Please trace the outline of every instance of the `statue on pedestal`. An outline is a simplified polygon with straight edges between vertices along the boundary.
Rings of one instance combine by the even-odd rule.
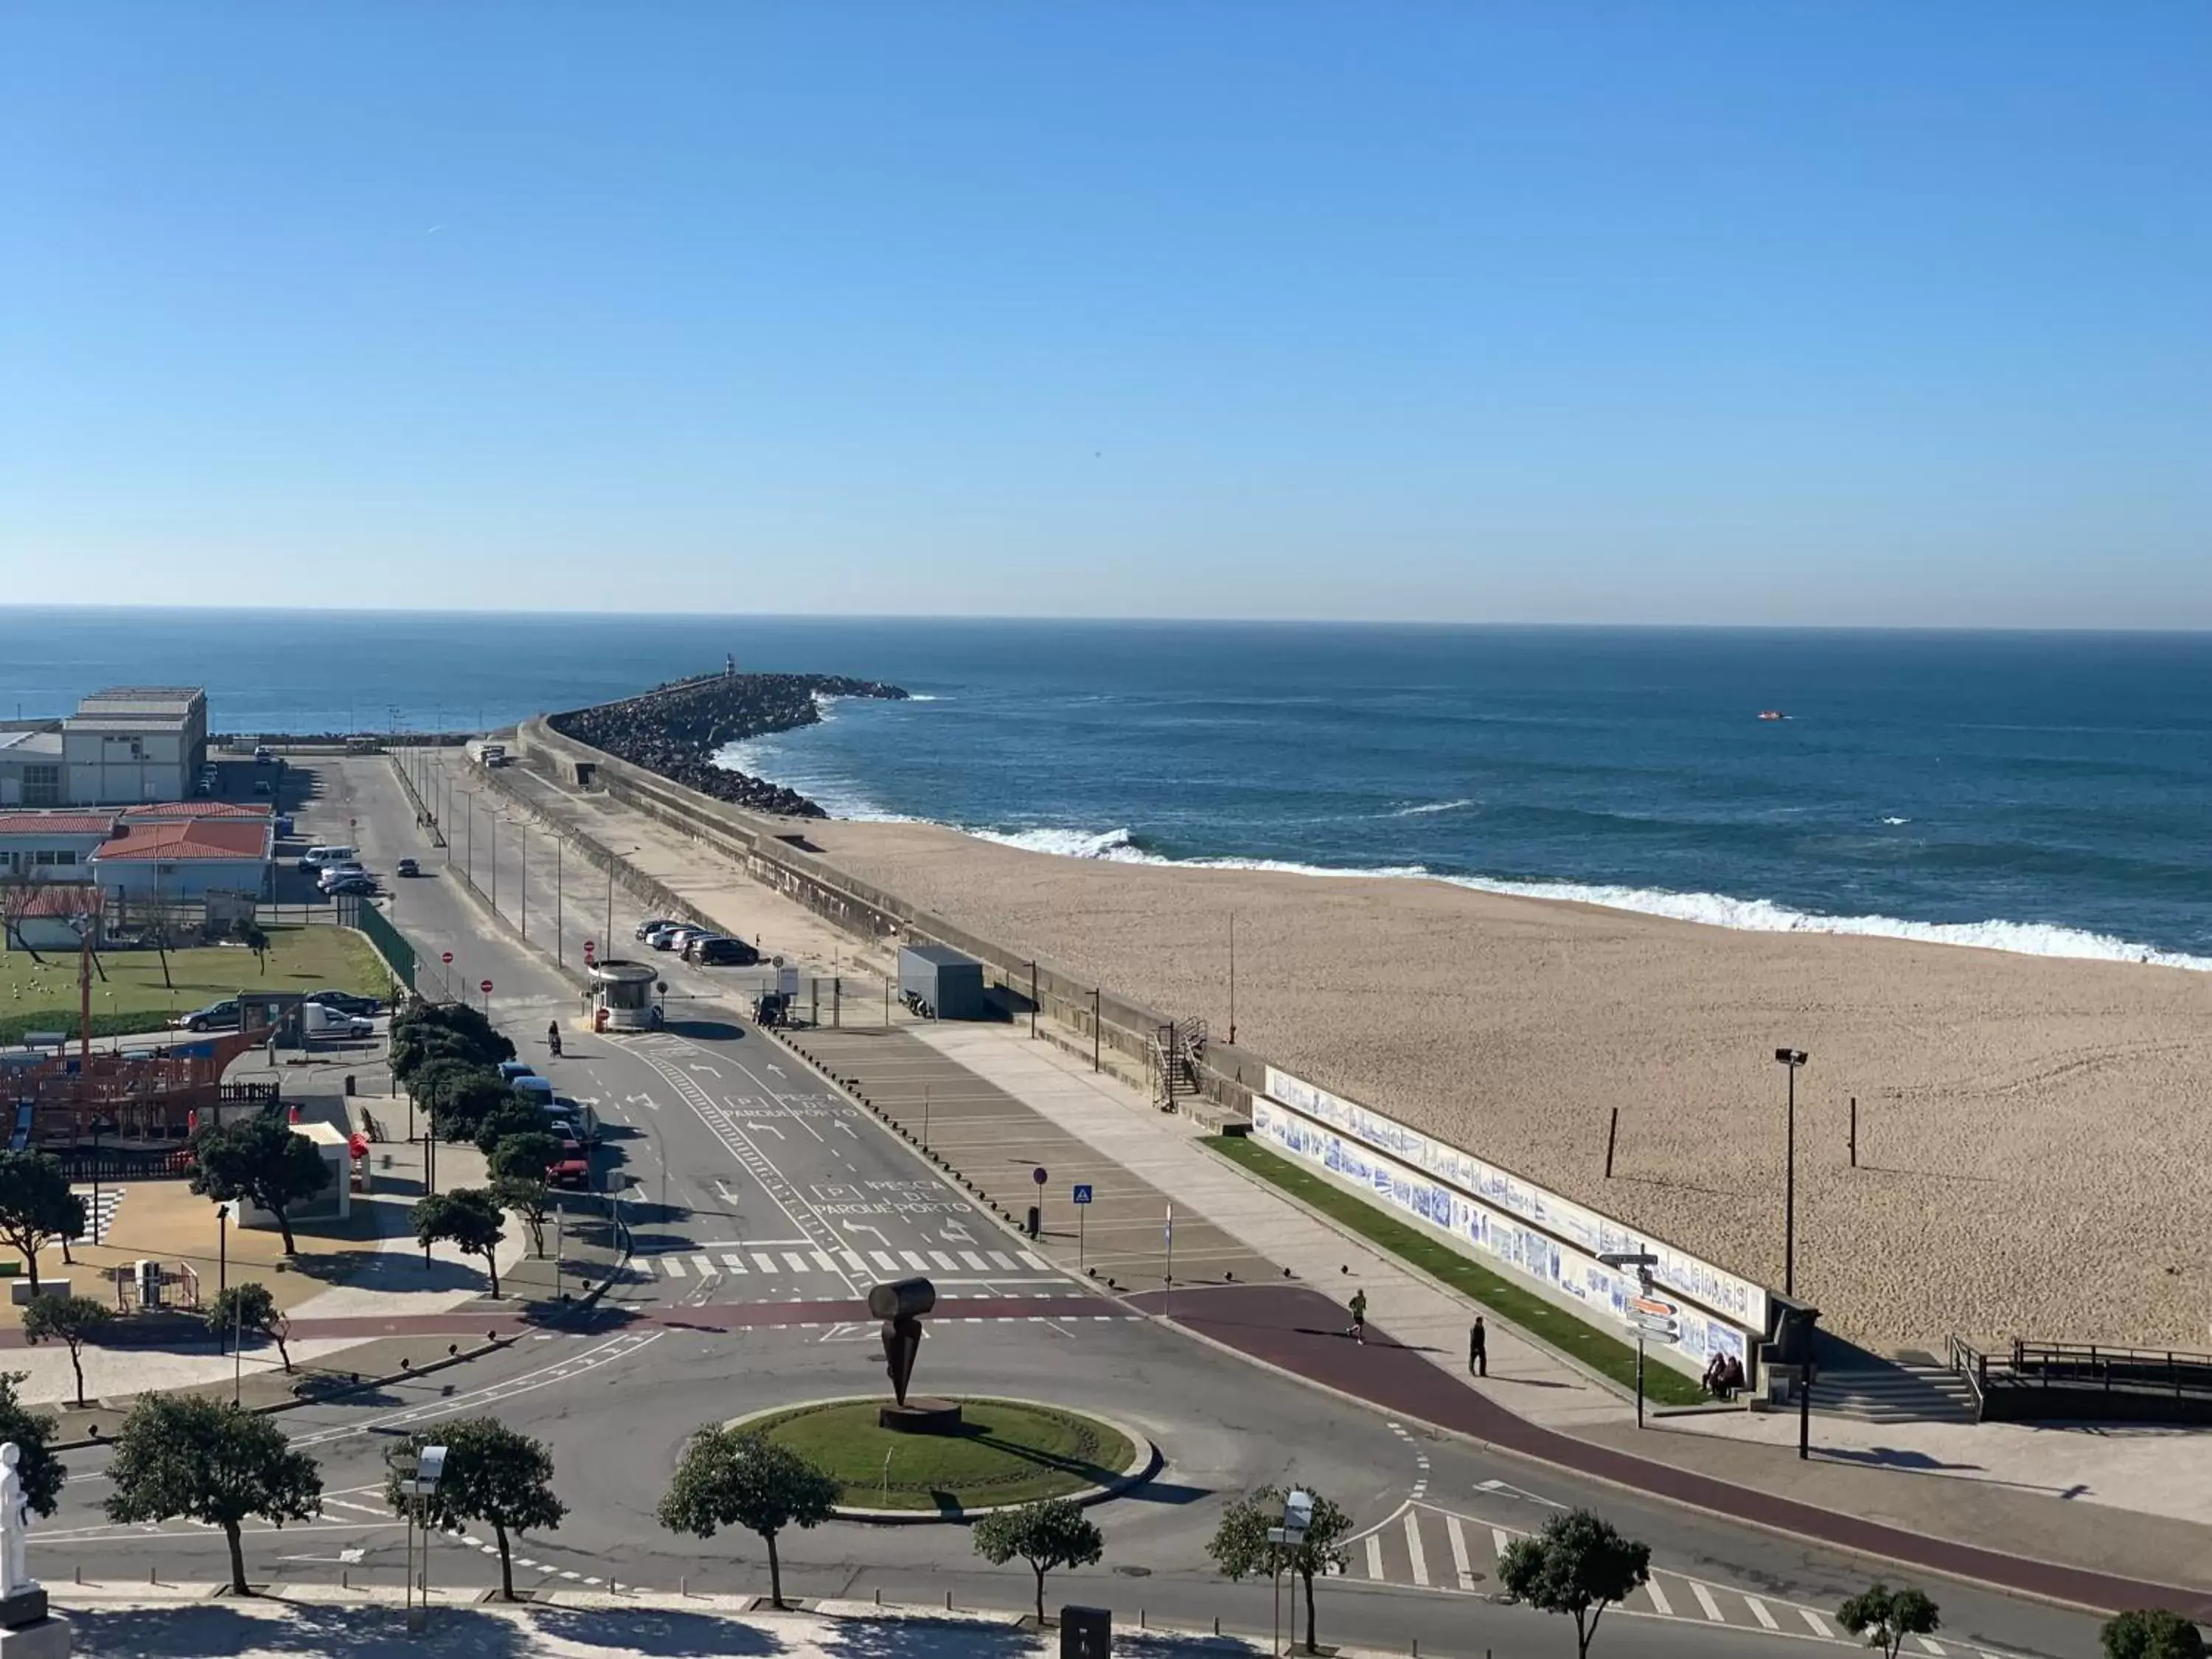
[[[27,1549],[30,1515],[19,1471],[21,1452],[15,1442],[0,1445],[0,1604],[43,1588],[28,1575]]]
[[[895,1404],[883,1407],[878,1416],[881,1425],[903,1431],[945,1433],[957,1431],[961,1422],[961,1408],[957,1403],[945,1401],[908,1401],[908,1392],[922,1336],[921,1317],[933,1310],[934,1287],[927,1279],[917,1278],[873,1285],[869,1295],[869,1312],[882,1320],[881,1338],[888,1376],[894,1389]]]

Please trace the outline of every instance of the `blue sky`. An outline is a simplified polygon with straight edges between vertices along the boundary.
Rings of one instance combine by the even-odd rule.
[[[2212,9],[2199,4],[56,4],[0,15],[0,596],[37,601],[1586,621],[2212,627]]]

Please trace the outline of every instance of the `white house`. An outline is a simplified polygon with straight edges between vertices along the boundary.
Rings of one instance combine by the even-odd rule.
[[[213,893],[244,893],[263,899],[270,896],[274,831],[270,818],[198,817],[149,822],[124,814],[115,836],[101,844],[92,860],[92,875],[104,891],[149,899],[194,899]]]
[[[116,832],[118,818],[114,812],[43,811],[0,812],[0,880],[80,881],[89,879],[92,857]]]

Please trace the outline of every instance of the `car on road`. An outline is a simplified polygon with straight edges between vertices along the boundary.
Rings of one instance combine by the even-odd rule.
[[[381,1012],[384,1005],[378,998],[363,994],[336,990],[319,990],[312,994],[307,1000],[346,1014],[359,1017],[372,1017]]]
[[[395,874],[401,878],[416,878],[421,874],[417,860],[410,857],[399,859],[395,867]]]
[[[232,1030],[239,1029],[240,1018],[238,999],[233,998],[209,1005],[202,1009],[177,1017],[170,1022],[173,1028],[196,1032]]]
[[[257,745],[253,751],[252,759],[257,765],[264,765],[272,763],[275,758],[273,751],[268,745]]]
[[[665,951],[672,950],[678,934],[681,930],[673,927],[659,929],[647,936],[646,943],[654,950]]]
[[[759,951],[750,943],[735,938],[711,937],[695,942],[691,949],[691,959],[702,966],[751,966],[761,961]]]
[[[302,1004],[301,1013],[301,1034],[310,1040],[330,1038],[366,1038],[374,1035],[374,1023],[370,1018],[329,1007],[316,1000]]]
[[[358,864],[358,850],[353,847],[339,845],[313,845],[308,848],[299,860],[297,867],[302,872],[311,872],[331,865]]]
[[[356,865],[327,866],[319,874],[319,884],[323,891],[328,893],[339,882],[367,878],[369,874],[362,866]]]
[[[661,918],[647,920],[640,922],[635,929],[634,937],[640,941],[647,940],[654,932],[677,927],[682,924],[672,919]]]
[[[321,890],[326,896],[374,896],[380,891],[376,878],[365,873],[344,875],[334,880],[325,880]]]
[[[516,1079],[537,1075],[530,1064],[516,1060],[507,1060],[498,1063],[496,1069],[502,1080],[511,1085]]]

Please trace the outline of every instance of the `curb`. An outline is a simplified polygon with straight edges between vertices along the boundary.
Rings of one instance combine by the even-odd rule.
[[[1132,1462],[1113,1480],[1060,1496],[1083,1508],[1107,1501],[1150,1480],[1166,1466],[1166,1460],[1155,1443],[1132,1426],[1099,1413],[1051,1401],[1033,1401],[1014,1396],[959,1396],[959,1404],[1002,1403],[1082,1415],[1119,1433],[1132,1444]],[[834,1505],[830,1513],[837,1519],[885,1525],[964,1524],[989,1515],[1026,1507],[1024,1503],[963,1508],[955,1513]],[[749,1423],[825,1406],[881,1403],[881,1395],[844,1395],[777,1405],[729,1419],[723,1426],[735,1429]]]

